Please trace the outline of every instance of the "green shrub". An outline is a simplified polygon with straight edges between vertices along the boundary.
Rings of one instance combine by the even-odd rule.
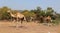
[[[58,25],[60,22],[57,20],[53,20],[52,23],[56,25]]]

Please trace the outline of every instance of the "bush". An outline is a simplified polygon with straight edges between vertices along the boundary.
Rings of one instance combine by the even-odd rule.
[[[56,25],[58,25],[60,22],[57,20],[53,20],[52,23]]]

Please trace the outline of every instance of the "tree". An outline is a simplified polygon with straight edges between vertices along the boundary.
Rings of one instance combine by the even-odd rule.
[[[40,14],[41,10],[42,12],[41,7],[38,7],[34,10],[37,18],[38,16],[39,18]]]
[[[54,11],[51,7],[48,7],[46,11],[46,15],[48,16],[49,14],[50,16],[53,15]]]
[[[0,12],[1,16],[0,14],[0,19],[8,19],[9,17],[8,13],[6,12],[10,9],[9,8],[5,6],[1,8],[0,7]]]
[[[21,13],[24,14],[26,16],[33,16],[34,14],[34,12],[27,10],[25,10]]]

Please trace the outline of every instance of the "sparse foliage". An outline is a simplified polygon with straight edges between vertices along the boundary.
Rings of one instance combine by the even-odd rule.
[[[48,8],[44,10],[43,11],[41,7],[37,7],[36,9],[32,10],[23,10],[21,13],[25,15],[26,17],[31,16],[29,17],[33,17],[33,16],[37,18],[35,19],[41,19],[38,17],[43,16],[49,16],[47,15],[51,16],[52,19],[56,18],[56,14],[57,15],[59,16],[58,19],[60,19],[60,15],[60,14],[56,13],[55,12],[53,8],[52,7],[48,7]],[[8,15],[10,14],[6,12],[9,10],[11,10],[11,12],[14,14],[19,10],[12,10],[10,8],[9,8],[5,6],[1,8],[0,9],[0,20],[3,19],[8,19],[12,16]],[[56,20],[55,22],[52,23],[55,23],[56,22],[57,24]]]

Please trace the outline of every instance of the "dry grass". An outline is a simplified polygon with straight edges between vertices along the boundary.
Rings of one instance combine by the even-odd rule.
[[[52,26],[50,27],[40,24],[32,22],[27,22],[29,23],[25,22],[22,24],[23,27],[20,27],[19,26],[21,26],[20,22],[17,24],[18,23],[14,23],[6,21],[0,21],[0,33],[49,33],[47,32],[54,33],[60,33],[60,25],[56,26]],[[18,27],[17,27],[13,27],[11,26],[16,26],[19,25]]]

